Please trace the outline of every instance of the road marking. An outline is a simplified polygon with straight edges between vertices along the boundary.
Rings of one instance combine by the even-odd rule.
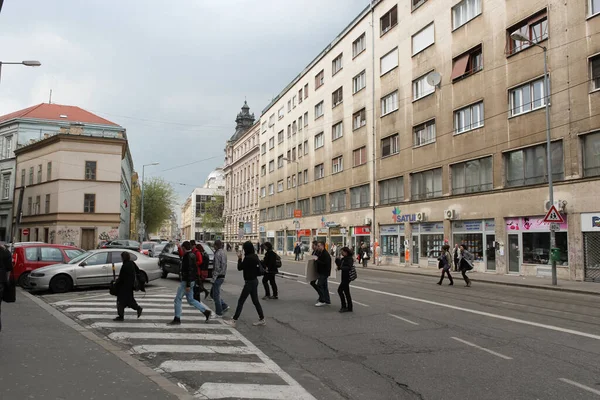
[[[64,311],[69,313],[82,312],[107,312],[116,311],[116,307],[72,307],[64,310]],[[153,313],[159,313],[174,314],[174,310],[171,308],[166,308],[162,309],[158,308],[144,308],[144,314]],[[201,312],[193,308],[183,308],[182,312],[185,314],[192,312],[197,313]],[[209,310],[209,308],[205,306],[205,308]]]
[[[77,302],[67,303],[63,306],[114,306],[116,303],[116,301],[99,301],[95,301],[85,302]],[[137,303],[143,307],[167,307],[173,309],[174,305],[173,301],[165,302],[148,302],[148,300],[137,301]]]
[[[108,319],[111,320],[115,318],[115,314],[80,314],[76,317],[81,320],[104,320]],[[158,315],[149,315],[143,314],[141,320],[145,322],[157,320],[162,321],[170,321],[174,318],[172,316]],[[186,315],[183,321],[205,321],[205,317],[201,315],[191,316]],[[131,310],[132,318],[135,318],[135,312]],[[146,309],[143,310],[146,312]]]
[[[237,341],[238,339],[235,335],[229,334],[214,334],[192,333],[183,333],[161,332],[114,332],[108,335],[109,338],[114,340],[137,339],[157,339],[180,340],[207,340],[230,341]]]
[[[484,351],[488,353],[504,359],[507,360],[512,360],[512,358],[499,353],[493,351],[475,344],[461,339],[456,337],[450,337],[453,339],[467,345],[478,349]]]
[[[203,372],[221,372],[228,373],[269,374],[273,373],[263,362],[246,362],[224,361],[217,361],[195,360],[190,361],[174,360],[169,360],[162,363],[158,368],[167,372],[182,372],[186,371]]]
[[[560,378],[559,380],[563,382],[574,386],[589,392],[600,396],[600,390],[595,389],[590,387],[571,380],[564,378]]]
[[[232,346],[214,346],[192,345],[139,345],[133,347],[131,350],[136,353],[140,354],[145,353],[194,353],[211,354],[234,355],[243,355],[254,354],[254,352],[246,347]]]
[[[196,398],[207,399],[220,399],[235,398],[254,399],[277,400],[281,399],[292,400],[303,400],[314,399],[312,396],[308,395],[304,389],[296,387],[292,387],[285,385],[271,385],[249,384],[214,383],[204,383],[195,395]]]
[[[414,322],[405,318],[392,314],[387,314],[392,317],[403,321],[414,325],[419,325],[419,323]]]
[[[170,330],[185,329],[201,329],[214,330],[216,329],[225,330],[231,329],[226,325],[211,323],[197,324],[183,323],[180,325],[168,325],[164,323],[132,322],[97,322],[90,325],[91,328],[143,328],[148,329],[157,328]]]
[[[360,305],[364,307],[370,307],[369,305],[353,300],[351,301],[354,303]]]

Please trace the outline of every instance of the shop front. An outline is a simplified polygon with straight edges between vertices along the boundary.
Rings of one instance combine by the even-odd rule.
[[[493,219],[487,220],[477,220],[455,221],[452,224],[452,228],[453,240],[452,244],[465,245],[469,252],[473,254],[476,263],[475,270],[496,271],[495,232],[495,223]]]
[[[314,230],[314,236],[318,242],[322,242],[326,244],[326,249],[328,246],[328,239],[329,229],[327,228],[319,228]]]
[[[441,249],[444,244],[444,226],[443,222],[429,222],[427,223],[418,223],[412,224],[412,238],[413,264],[427,263],[421,266],[429,265],[427,266],[437,265],[437,259],[441,254]]]
[[[274,247],[275,245],[275,231],[267,231],[266,234],[266,241],[271,243]]]
[[[380,243],[382,262],[385,263],[405,263],[406,261],[405,257],[406,253],[405,240],[405,228],[404,224],[399,224],[395,225],[384,225],[380,226],[381,245]]]
[[[336,245],[339,255],[339,251],[342,247],[346,246],[346,229],[344,228],[336,227],[333,227],[329,228],[330,241],[331,245]]]
[[[293,253],[296,241],[296,231],[294,230],[289,230],[287,231],[286,244],[286,251],[288,254]]]
[[[370,247],[370,243],[371,227],[369,226],[360,226],[352,228],[352,247],[355,254],[362,243],[363,243]]]
[[[275,248],[277,252],[282,252],[284,251],[285,231],[277,231],[276,234],[276,244]]]
[[[311,252],[311,238],[312,238],[310,229],[299,229],[297,232],[297,240],[301,243],[301,247],[303,252]]]
[[[600,282],[600,212],[594,213],[581,213],[581,229],[583,234],[584,254],[584,280],[592,282]]]

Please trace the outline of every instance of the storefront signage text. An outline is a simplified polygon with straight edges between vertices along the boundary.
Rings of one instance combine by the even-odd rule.
[[[581,228],[582,232],[600,232],[600,212],[598,213],[581,213]]]
[[[297,236],[300,237],[310,237],[311,235],[311,230],[309,229],[299,229],[298,232]]]
[[[540,217],[530,217],[512,218],[508,218],[505,220],[507,232],[514,231],[531,231],[548,232],[550,227],[549,223],[544,223],[544,217],[542,216]],[[568,227],[567,222],[560,224],[560,231],[567,231]]]
[[[371,232],[370,227],[366,226],[362,226],[364,227],[355,227],[354,230],[354,234],[355,236],[362,235],[370,235]]]
[[[397,207],[396,206],[392,212],[393,216],[392,218],[393,222],[397,223],[404,222],[416,222],[417,218],[416,214],[406,214],[402,215],[401,212],[400,208]]]
[[[383,235],[391,235],[398,234],[399,232],[399,226],[397,225],[390,225],[386,226],[381,226],[380,229],[380,234]]]

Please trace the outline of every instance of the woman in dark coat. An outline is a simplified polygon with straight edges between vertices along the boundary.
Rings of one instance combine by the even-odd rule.
[[[351,312],[353,311],[353,305],[350,293],[350,272],[354,264],[354,260],[352,250],[347,247],[343,247],[340,252],[342,257],[335,260],[338,270],[341,270],[342,275],[341,278],[341,282],[338,288],[338,292],[341,302],[341,306],[340,313]]]
[[[137,317],[140,317],[143,309],[137,303],[134,297],[134,290],[135,276],[138,269],[137,265],[131,260],[130,252],[122,252],[121,257],[123,262],[117,281],[117,308],[118,316],[113,320],[118,321],[123,321],[125,308],[128,307],[137,311]]]

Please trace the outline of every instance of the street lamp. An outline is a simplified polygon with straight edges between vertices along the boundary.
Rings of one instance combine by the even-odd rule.
[[[36,67],[41,66],[41,62],[34,60],[24,60],[26,61],[16,62],[4,62],[0,61],[0,80],[1,78],[2,65],[8,64],[9,65],[23,65],[31,67]]]
[[[142,179],[141,184],[142,182],[141,201],[141,224],[140,222],[141,228],[141,238],[140,242],[144,241],[145,235],[144,213],[144,185],[145,167],[148,166],[152,166],[159,165],[158,161],[153,163],[143,165],[142,170]]]
[[[532,41],[519,32],[513,32],[510,36],[514,41],[525,42],[542,49],[544,56],[544,82],[545,106],[546,128],[547,163],[548,184],[549,192],[549,202],[552,207],[554,203],[551,152],[550,114],[549,105],[550,107],[550,95],[549,80],[547,60],[547,48]],[[551,260],[552,280],[552,285],[557,285],[557,278],[556,259],[552,256],[556,243],[555,231],[551,228],[550,233],[550,251],[549,255]]]

